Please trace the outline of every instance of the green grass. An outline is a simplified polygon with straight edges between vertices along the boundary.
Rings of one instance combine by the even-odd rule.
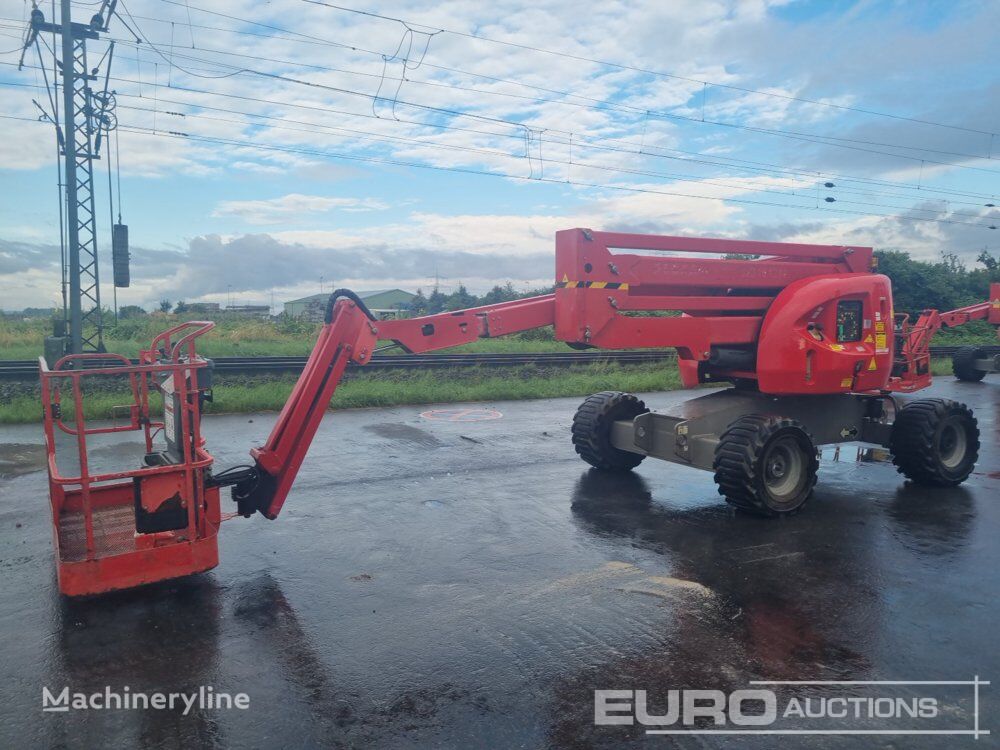
[[[935,376],[953,376],[952,363],[950,358],[931,359],[931,373]]]
[[[680,383],[675,366],[662,364],[620,365],[612,363],[595,364],[562,370],[544,370],[530,366],[502,370],[478,368],[456,368],[443,377],[439,372],[421,371],[394,373],[364,373],[341,383],[331,403],[334,409],[420,404],[466,402],[585,396],[598,391],[610,389],[634,392],[651,392],[679,389]],[[240,413],[281,410],[295,383],[293,376],[276,379],[217,385],[214,389],[214,402],[206,405],[206,413]],[[0,407],[0,424],[34,423],[41,421],[41,408],[38,395],[16,395]],[[114,415],[113,407],[125,405],[128,396],[112,392],[94,392],[85,398],[85,419],[111,419]],[[952,375],[950,359],[932,360],[932,373],[937,376]],[[159,412],[159,395],[154,393],[150,398],[154,414]],[[73,403],[65,398],[63,408],[69,420]]]
[[[501,371],[476,368],[461,368],[449,372],[447,377],[429,371],[363,374],[341,383],[331,403],[331,408],[350,408],[418,404],[583,396],[600,390],[613,389],[637,392],[669,390],[681,387],[675,367],[657,364],[620,366],[613,364],[595,364],[584,367],[545,372],[533,367],[511,368]],[[238,413],[281,410],[292,389],[295,379],[290,377],[267,381],[215,386],[213,402],[206,405],[206,413]],[[41,420],[41,407],[36,395],[18,395],[0,407],[0,424],[32,423]],[[127,396],[114,393],[97,392],[86,396],[85,403],[85,419],[108,419],[113,417],[113,407],[126,403]],[[63,411],[68,414],[73,409],[69,400],[64,400]]]

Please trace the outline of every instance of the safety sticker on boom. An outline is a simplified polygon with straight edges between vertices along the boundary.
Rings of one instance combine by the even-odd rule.
[[[591,281],[570,281],[564,278],[564,280],[557,283],[555,288],[586,288],[607,289],[616,290],[614,289],[628,290],[630,285],[626,282],[613,282]]]

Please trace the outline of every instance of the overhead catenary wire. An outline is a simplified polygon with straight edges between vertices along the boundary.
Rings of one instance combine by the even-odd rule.
[[[968,191],[958,191],[941,188],[934,188],[923,185],[910,186],[904,183],[834,174],[829,176],[843,180],[848,180],[861,184],[876,184],[907,189],[913,189],[924,192],[938,192],[943,194],[958,195],[969,197],[979,197],[989,200],[993,199],[992,195],[975,193]],[[790,169],[774,164],[774,170],[753,168],[740,165],[733,165],[725,161],[718,163],[709,161],[703,156],[699,159],[672,156],[643,150],[642,155],[673,159],[711,165],[731,166],[746,171],[775,171],[802,176],[816,177],[820,174],[815,171]],[[516,122],[508,125],[523,129],[521,136],[465,128],[442,124],[408,120],[403,120],[397,117],[398,121],[425,127],[460,130],[467,132],[489,134],[500,137],[513,137],[522,138],[524,133],[528,132],[529,126]],[[174,86],[173,88],[198,93],[256,101],[295,107],[303,107],[299,104],[278,102],[251,97],[246,97],[220,92],[214,92]],[[374,117],[361,113],[327,108],[305,107],[312,109],[318,109],[344,115],[362,117]],[[636,152],[611,147],[589,144],[593,148],[630,153]],[[370,98],[370,93],[352,91],[353,94]],[[139,84],[137,80],[132,82],[127,79],[115,78],[117,80]],[[587,145],[588,141],[577,138],[577,143]],[[649,149],[675,151],[658,147],[645,147]],[[736,160],[752,164],[762,164],[759,162],[746,162],[746,160]],[[693,153],[691,152],[677,151],[679,153]],[[553,136],[549,133],[550,141]]]
[[[984,228],[995,228],[982,224],[951,220],[865,212],[823,206],[816,208],[750,199],[699,195],[677,191],[660,190],[630,185],[595,183],[543,177],[531,177],[460,167],[438,165],[387,158],[332,152],[310,149],[272,145],[172,131],[161,131],[153,133],[150,129],[141,129],[119,126],[131,132],[145,132],[152,135],[176,138],[184,138],[196,141],[236,146],[244,148],[315,156],[322,158],[344,160],[403,167],[486,176],[495,178],[627,192],[719,201],[752,205],[802,209],[878,218],[896,219],[902,221],[925,222],[973,226]],[[573,166],[583,166],[575,161]]]
[[[399,102],[400,105],[421,108],[455,117],[473,117],[477,119],[484,120],[497,124],[501,124],[510,127],[517,127],[524,128],[524,137],[529,148],[535,131],[531,127],[516,121],[507,120],[500,118],[484,118],[481,115],[471,114],[467,112],[437,107],[430,107],[417,102]],[[243,72],[274,78],[292,83],[323,88],[340,93],[357,95],[372,98],[367,92],[359,92],[343,88],[326,86],[308,81],[303,81],[289,77],[246,68],[240,68],[233,71],[233,75]],[[576,166],[589,169],[602,169],[606,171],[613,171],[620,172],[624,174],[640,174],[646,176],[662,177],[672,179],[684,180],[684,176],[680,175],[665,175],[648,171],[632,170],[620,167],[609,167],[583,163],[578,163]],[[164,62],[172,67],[176,67],[183,72],[193,75],[199,75],[192,69],[186,69],[176,64],[173,59],[175,55],[174,47],[171,43],[169,56],[165,55],[153,45],[147,45],[162,58]],[[435,142],[429,142],[417,139],[407,139],[417,143],[422,146],[430,148],[450,148],[449,144],[443,144]],[[687,195],[687,197],[691,197],[725,201],[730,200],[734,202],[751,202],[746,200],[740,201],[736,199],[721,198],[717,196],[707,196]],[[203,58],[192,58],[203,64],[220,65],[232,68],[235,66],[226,66],[226,64],[218,61],[206,60]],[[155,117],[158,111],[158,107],[156,103],[157,92],[160,86],[154,86],[154,108],[153,112],[154,120],[154,133],[156,129]],[[756,188],[751,185],[741,185],[739,188],[748,192],[756,192],[759,190],[763,192],[768,192],[767,189]],[[702,182],[706,184],[713,184],[709,178],[695,178],[688,176],[691,180]],[[526,151],[528,156],[532,174],[529,178],[534,178],[534,169],[531,163],[530,151]],[[385,139],[393,137],[388,137],[383,134],[371,134],[371,137]],[[414,123],[427,127],[436,127],[439,125],[432,123]],[[826,208],[823,210],[832,210],[844,213],[853,213],[849,211]],[[559,131],[565,133],[571,140],[574,134],[567,131]],[[927,212],[933,209],[915,208],[914,210]],[[966,223],[944,220],[936,220],[945,223]],[[788,193],[781,191],[770,190],[769,192],[777,192],[783,195],[788,195]],[[511,155],[501,152],[501,154],[507,158],[516,158]],[[869,202],[865,203],[855,202],[858,205],[873,205]],[[140,30],[136,34],[138,38],[144,36]],[[401,75],[399,80],[400,86],[405,76]],[[725,165],[708,162],[714,166],[723,166]],[[904,208],[896,206],[882,206],[889,208]],[[259,116],[255,114],[244,113],[248,116]],[[128,14],[128,9],[123,4],[123,8]],[[584,106],[574,103],[570,103],[574,106]],[[496,176],[505,176],[492,173],[487,173]],[[223,77],[221,76],[200,76],[203,77]],[[394,106],[397,102],[396,97],[393,100]],[[953,165],[949,164],[946,166],[964,166],[962,165]],[[409,53],[403,57],[409,59]],[[431,85],[438,85],[432,82],[427,82]],[[498,136],[502,134],[495,133],[491,135]],[[600,148],[602,147],[594,145],[593,148]],[[621,186],[613,186],[613,190]],[[767,205],[763,201],[758,204]],[[186,2],[184,7],[190,7]],[[189,106],[199,106],[196,103]],[[553,103],[565,103],[557,101]],[[557,180],[560,182],[566,182],[563,180]],[[541,100],[544,101],[555,101],[553,100]],[[578,139],[577,144],[581,144]],[[891,156],[896,154],[886,154]],[[584,148],[588,147],[585,143]],[[553,161],[550,157],[549,162]],[[226,95],[217,92],[220,95]],[[418,83],[426,83],[420,82],[414,81]],[[355,113],[347,113],[354,115]],[[407,166],[415,166],[411,164]],[[629,151],[621,150],[625,152]]]
[[[687,182],[693,182],[704,185],[733,188],[748,192],[760,192],[790,196],[811,198],[811,196],[770,187],[762,187],[752,183],[740,184],[721,182],[716,178],[685,174],[655,172],[614,165],[597,165],[584,162],[555,159],[550,157],[548,162],[564,166],[574,165],[585,168]],[[430,148],[452,149],[465,152],[516,159],[521,159],[520,155],[493,149],[485,149],[432,142],[396,136],[386,136],[365,131],[356,131],[312,123],[299,123],[313,126],[310,128],[295,128],[284,125],[270,125],[273,129],[317,133],[341,130],[362,134],[356,137],[387,142],[404,142]],[[870,205],[905,210],[915,210],[925,212],[939,212],[937,208],[907,207],[838,198],[837,202],[853,205]],[[230,118],[212,117],[196,113],[182,114],[183,118],[201,119],[244,125],[243,121]],[[294,123],[299,122],[286,118],[273,118],[252,113],[231,112],[253,117],[260,117]],[[950,215],[969,218],[980,218],[979,214],[972,214],[953,211]],[[124,105],[119,105],[125,109],[149,112],[153,110]],[[529,158],[529,168],[534,174],[532,164]],[[801,184],[803,189],[812,187]],[[854,192],[866,194],[864,190]]]
[[[735,185],[731,183],[721,182],[718,178],[641,170],[620,166],[597,165],[576,160],[576,166],[587,169],[696,183],[705,185],[731,188],[750,193],[762,192],[787,196],[811,198],[811,194],[802,195],[792,191],[759,186],[752,183]],[[440,143],[364,131],[360,131],[313,123],[303,123],[313,129],[294,128],[284,125],[270,126],[276,129],[309,132],[317,132],[314,128],[359,134],[360,138],[388,142],[403,142],[433,149],[449,149],[485,155],[516,159],[523,158],[519,155],[494,149],[484,149]],[[847,205],[861,205],[936,214],[941,213],[940,209],[918,206],[908,207],[845,199],[837,199]],[[291,122],[297,121],[254,113],[236,112],[229,108],[215,108],[205,105],[199,105],[204,108],[244,115]],[[165,101],[157,97],[153,109],[120,105],[127,109],[148,112],[155,117],[161,113],[158,105]],[[218,118],[192,113],[182,116],[245,125],[242,121],[225,118]],[[573,162],[549,157],[549,162],[570,167]],[[953,211],[950,215],[965,218],[981,218],[975,215]],[[704,198],[724,201],[730,198],[718,196],[699,196]],[[864,191],[855,191],[861,194],[871,194]],[[787,206],[792,207],[809,208],[805,206]],[[530,177],[535,173],[532,166]]]
[[[496,82],[520,86],[561,96],[591,102],[589,104],[563,99],[558,100],[500,91],[492,91],[450,83],[409,78],[404,75],[396,78],[387,75],[384,67],[381,74],[313,64],[305,62],[238,53],[233,51],[202,47],[198,50],[207,53],[248,59],[379,79],[379,85],[374,97],[378,98],[384,81],[395,81],[397,94],[402,83],[470,92],[478,94],[583,108],[610,111],[643,116],[644,127],[650,117],[661,120],[678,119],[727,127],[736,127],[758,133],[786,136],[804,140],[813,139],[825,145],[838,145],[829,141],[884,147],[976,159],[995,160],[991,151],[986,155],[869,140],[790,130],[757,127],[706,119],[703,114],[699,119],[673,113],[667,113],[621,104],[617,104],[596,98],[513,80],[436,65],[423,60],[419,66],[440,69]],[[233,72],[215,76],[175,67],[194,76],[204,78],[228,78],[243,72],[253,73],[252,69],[226,65],[218,61],[188,55],[170,54],[170,59],[176,57],[208,64],[221,65],[234,68]],[[399,50],[389,56],[352,46],[354,50],[393,59]],[[873,151],[886,156],[919,159],[892,152]],[[180,47],[188,50],[187,45],[158,44],[157,47]],[[950,162],[938,162],[943,165],[958,167],[966,166]],[[167,56],[151,44],[149,46],[166,60]],[[129,40],[115,40],[127,44]],[[404,69],[413,70],[418,66]]]
[[[506,179],[643,194],[659,195],[761,206],[801,209],[805,210],[913,222],[923,222],[991,228],[995,226],[949,219],[912,216],[896,214],[883,214],[821,206],[815,207],[734,197],[722,197],[696,194],[628,185],[589,182],[543,177],[532,177],[460,167],[437,165],[386,158],[324,151],[316,149],[262,144],[253,142],[181,132],[120,124],[119,129],[128,132],[200,142],[235,146],[249,149],[306,155],[322,158],[364,162],[368,163],[475,175]],[[574,161],[576,167],[602,169],[606,168]],[[0,115],[9,119],[37,122],[31,118]],[[921,210],[906,206],[907,211]]]
[[[861,147],[862,144],[873,145],[886,145],[893,148],[916,151],[931,152],[935,150],[897,144],[880,144],[876,142],[859,139],[852,139],[841,136],[832,137],[794,131],[788,131],[776,128],[765,128],[683,115],[676,113],[650,113],[659,119],[678,120],[698,124],[705,124],[719,127],[734,128],[756,133],[780,137],[796,141],[808,141],[812,139],[828,139],[815,142],[834,147],[906,159],[920,162],[920,157],[911,156]],[[273,25],[260,22],[226,13],[194,6],[185,6],[200,12],[285,33],[296,37],[296,41],[308,41],[312,43],[326,44],[344,49],[385,57],[385,53],[358,46],[334,41]],[[579,98],[585,98],[566,92],[561,92],[507,79],[500,79],[492,78],[496,80],[560,94],[566,96],[575,96]],[[967,165],[956,164],[952,162],[940,162],[936,161],[933,163],[960,168],[999,173],[995,170]],[[425,61],[424,65],[472,76],[479,76],[479,74],[443,66],[437,66]],[[988,147],[986,156],[980,155],[967,155],[971,158],[992,160],[992,150]],[[953,126],[928,121],[924,124],[936,124],[942,127],[954,127],[961,130],[970,130],[960,126]],[[161,23],[171,23],[167,20],[148,16],[143,19]],[[987,131],[979,131],[972,128],[972,132],[978,132],[991,137],[992,142],[992,134]],[[460,88],[453,85],[437,83],[428,85],[438,85],[454,88]],[[899,116],[895,119],[918,121],[911,118]],[[246,33],[238,31],[216,28],[220,31],[232,31],[232,33]],[[161,0],[169,4],[180,5],[172,0]],[[749,92],[765,94],[768,92],[759,92],[749,89],[744,89]],[[820,102],[802,99],[816,105]],[[480,93],[488,94],[494,92],[486,92],[479,90],[474,90]],[[637,108],[631,108],[638,113],[644,111]],[[384,17],[390,20],[406,23],[389,17]],[[846,145],[851,142],[859,144],[858,146]],[[704,83],[699,79],[689,79],[700,83]],[[731,86],[724,86],[730,88],[740,88]],[[628,69],[630,66],[619,66]],[[273,36],[271,35],[255,35],[259,36]],[[842,142],[830,142],[830,140]],[[339,8],[344,6],[335,6]]]
[[[354,131],[352,132],[362,133],[367,137],[385,140],[401,140],[409,142],[415,142],[420,145],[429,148],[448,148],[452,149],[476,151],[483,153],[489,153],[497,155],[510,155],[503,152],[487,149],[471,149],[468,147],[454,146],[419,140],[401,138],[397,136],[388,136],[384,134],[372,133],[368,131]],[[219,92],[205,92],[195,89],[190,89],[175,86],[174,90],[180,90],[193,91],[201,93],[213,93],[220,96],[227,97],[233,97],[239,99],[248,99],[267,102],[269,100],[257,100],[251,97],[246,97],[239,95],[226,94]],[[646,171],[630,170],[626,168],[617,169],[617,171],[639,173],[648,176],[675,177],[680,177],[682,176],[662,175]],[[150,110],[155,118],[159,112],[159,103],[171,100],[162,100],[158,96],[154,96],[154,109]],[[231,108],[213,108],[209,105],[205,105],[196,103],[189,103],[189,106],[203,107],[207,109],[218,109],[221,111],[233,112]],[[585,142],[577,141],[578,147],[591,148],[602,150],[605,148],[598,145],[590,146]],[[750,184],[737,186],[741,189],[751,192],[754,185]],[[261,117],[268,118],[267,115],[262,115],[254,113],[240,113],[249,116]],[[709,183],[707,178],[699,178],[697,181]],[[329,128],[334,126],[327,126],[311,124],[315,127],[322,127]],[[929,212],[933,209],[918,208],[924,212]],[[483,131],[472,130],[471,132],[483,133]],[[372,116],[362,114],[358,116],[368,117]],[[503,135],[505,134],[489,133],[491,135]],[[517,136],[506,135],[505,137],[510,137],[517,138]],[[323,111],[330,111],[323,108],[317,108]],[[25,84],[8,84],[11,85],[27,85]],[[0,85],[8,85],[1,81]],[[620,149],[609,149],[615,151],[620,151]],[[726,200],[723,198],[715,198],[718,200]],[[307,106],[305,105],[289,105],[292,106]],[[269,118],[270,119],[286,119],[284,118]],[[896,205],[891,208],[901,208]],[[280,104],[280,102],[269,102],[271,103]],[[129,96],[128,94],[118,94],[120,95]],[[175,105],[181,103],[174,101]],[[344,114],[354,114],[352,113],[344,112]],[[771,192],[777,192],[779,191],[769,190]],[[128,80],[126,79],[115,79],[118,80]],[[908,197],[906,196],[895,196],[898,197]],[[591,168],[596,168],[592,164]],[[765,187],[764,191],[769,191]],[[809,176],[815,176],[815,173]],[[198,115],[190,115],[195,117]]]
[[[850,141],[853,139],[847,139],[837,136],[826,136],[815,134],[806,134],[793,131],[778,131],[773,129],[757,128],[731,123],[726,123],[715,121],[711,121],[715,124],[725,127],[735,127],[749,130],[751,132],[757,132],[769,134],[776,134],[796,140],[843,147],[847,147],[836,143],[830,144],[828,140],[837,140]],[[286,32],[295,36],[310,40],[320,40],[316,43],[322,43],[372,54],[384,55],[378,52],[364,49],[359,47],[339,43],[288,30],[268,24],[264,24],[248,19],[241,19],[240,17],[201,8],[194,8],[197,10],[230,19],[237,20],[275,30]],[[992,172],[996,171],[983,168],[933,160],[922,159],[894,153],[875,150],[852,147],[848,147],[860,151],[879,154],[892,157],[897,157],[924,162],[930,161],[931,163],[958,168]],[[896,144],[891,144],[892,147],[899,148],[905,148],[913,150],[934,152],[936,150],[930,149],[923,149],[919,147],[907,147]],[[443,69],[466,73],[469,75],[480,75],[456,69],[446,68],[442,66],[434,66],[430,63],[424,61],[423,64],[432,67],[437,67]],[[421,83],[427,85],[446,85],[433,82],[425,82],[411,79],[415,83]],[[687,118],[681,115],[670,115],[670,117],[680,119],[686,119],[692,121],[697,121],[693,118]],[[165,23],[171,23],[163,19],[144,17],[145,19]],[[508,82],[535,88],[541,88],[532,85],[513,81],[506,81]],[[198,58],[193,58],[209,64],[221,64],[217,61],[208,61]],[[356,71],[341,71],[361,75],[374,75],[372,74],[367,74]],[[234,76],[239,71],[253,72],[246,68],[233,71]],[[247,33],[226,29],[216,29],[222,31],[229,31],[233,33]],[[204,77],[232,77],[228,74],[217,76],[201,76]],[[856,140],[855,142],[862,143],[876,143],[878,142]],[[495,93],[493,92],[486,92],[476,89],[471,89],[480,93]],[[162,52],[156,50],[164,59],[168,59]],[[529,138],[529,132],[526,128],[524,137]],[[317,66],[309,65],[306,67],[321,68],[324,66]],[[557,92],[570,96],[576,96],[565,92]],[[223,51],[215,51],[221,54],[229,54]],[[282,61],[291,64],[298,64],[291,61]],[[955,155],[963,155],[956,152],[949,152]],[[555,102],[553,103],[566,104],[569,102]],[[415,103],[409,103],[413,106],[420,106]],[[251,34],[255,36],[272,36],[270,35],[257,35]],[[360,92],[367,96],[371,96],[368,93]],[[258,74],[267,75],[267,74],[258,71]],[[501,95],[506,95],[501,92],[495,92]],[[523,95],[509,95],[520,97]],[[505,79],[491,79],[494,80],[507,80]],[[297,81],[299,83],[304,83],[309,84],[305,82]],[[946,192],[939,189],[938,192]],[[469,87],[458,87],[467,89]],[[184,7],[192,7],[187,5]],[[966,155],[971,157],[974,155]]]
[[[444,28],[331,3],[321,0],[301,0],[306,3],[411,26],[423,26],[430,29],[437,29],[437,33],[443,33],[511,47],[575,60],[660,77],[691,82],[705,87],[709,86],[804,103],[899,120],[925,125],[993,136],[995,132],[918,118],[829,102],[775,92],[765,91],[693,77],[683,76],[625,64],[599,60],[585,56],[552,50],[517,42],[496,39],[473,33]],[[177,0],[160,0],[165,3],[175,5]]]
[[[514,121],[505,121],[493,118],[493,122],[523,129],[522,137],[524,137],[525,141],[529,141],[532,133],[532,128],[526,124]],[[842,179],[852,179],[859,182],[867,182],[872,184],[880,183],[892,186],[899,186],[911,189],[904,184],[891,181],[885,181],[873,180],[869,178],[854,178],[842,175],[833,175]],[[665,156],[654,152],[658,150],[662,150],[662,147],[651,146],[646,148],[639,148],[639,153],[643,155],[664,158],[678,158],[683,161],[692,161],[694,160],[677,157]],[[922,185],[916,185],[914,189],[927,191],[930,190],[948,194],[972,196],[976,194],[964,191],[957,191],[939,188],[932,188]],[[449,126],[438,123],[415,122],[403,120],[397,116],[395,119],[426,127],[443,128],[449,128]],[[371,99],[372,95],[366,92],[354,91],[337,87],[333,90],[343,93],[349,93]],[[816,171],[796,170],[790,170],[786,167],[778,165],[774,165],[776,169],[785,172],[796,172],[803,175],[807,173],[811,175],[816,175]],[[207,61],[200,58],[191,58],[207,64],[226,64],[215,61]],[[406,102],[404,104],[418,108],[427,108],[426,105],[422,105],[418,103]],[[455,116],[462,116],[468,114],[450,110],[443,110]],[[354,116],[365,116],[360,113],[355,113],[339,111],[338,114],[346,114]],[[374,75],[353,71],[341,71],[352,73],[359,75]],[[554,132],[561,132],[568,136],[571,134],[566,131],[543,131],[547,133]],[[260,72],[257,73],[270,77],[275,77],[271,74]],[[990,195],[982,194],[979,197],[990,198],[994,197]],[[242,68],[238,71],[254,72],[248,69]],[[228,76],[201,76],[210,78],[223,77]],[[430,108],[441,112],[441,108]],[[738,167],[740,168],[749,171],[748,167]],[[221,93],[217,94],[221,96],[227,96],[227,94]],[[314,85],[307,82],[301,82],[307,85]],[[578,139],[577,143],[586,143]],[[468,132],[476,132],[474,129]],[[728,165],[726,161],[721,162]],[[711,162],[704,161],[707,164]],[[162,53],[159,53],[163,57]]]

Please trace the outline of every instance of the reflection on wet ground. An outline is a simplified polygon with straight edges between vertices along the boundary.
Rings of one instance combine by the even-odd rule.
[[[890,465],[844,457],[823,463],[817,494],[801,514],[775,522],[734,513],[720,501],[709,475],[648,460],[633,474],[612,477],[586,470],[563,440],[576,400],[503,404],[503,419],[467,424],[421,421],[418,409],[369,410],[331,415],[323,426],[283,516],[276,522],[236,519],[222,527],[221,566],[209,574],[78,603],[59,600],[53,576],[44,472],[10,471],[0,478],[0,568],[5,574],[0,614],[8,675],[0,689],[0,746],[92,747],[113,738],[116,745],[154,747],[274,746],[616,747],[653,741],[634,728],[593,726],[593,689],[737,688],[754,679],[959,679],[996,677],[999,666],[992,625],[999,613],[995,573],[1000,565],[997,429],[1000,388],[941,382],[934,390],[974,403],[985,437],[978,473],[962,488],[931,490],[905,486]],[[250,711],[40,713],[40,688],[192,691],[203,685],[252,697]],[[206,432],[222,466],[242,461],[251,440],[245,417],[207,419]],[[33,427],[3,431],[14,464],[28,467],[38,436]],[[761,738],[681,737],[680,747],[773,747]],[[847,738],[783,738],[782,746],[854,747]],[[1000,715],[989,691],[982,698],[983,725]],[[264,436],[274,417],[260,414],[251,427]],[[911,737],[893,747],[942,747]],[[122,461],[121,448],[107,447],[107,461]],[[665,405],[677,394],[659,394],[646,401]],[[957,700],[954,714],[965,718],[970,706]]]
[[[44,471],[46,466],[46,453],[43,445],[28,443],[0,443],[0,479],[9,478],[38,471]]]

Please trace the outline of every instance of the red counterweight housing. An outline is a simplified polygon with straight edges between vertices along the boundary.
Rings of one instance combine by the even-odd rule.
[[[891,283],[887,276],[875,274],[852,274],[810,278],[794,282],[778,294],[764,318],[757,347],[757,377],[759,389],[766,393],[803,394],[877,391],[886,388],[892,369],[892,310]]]

